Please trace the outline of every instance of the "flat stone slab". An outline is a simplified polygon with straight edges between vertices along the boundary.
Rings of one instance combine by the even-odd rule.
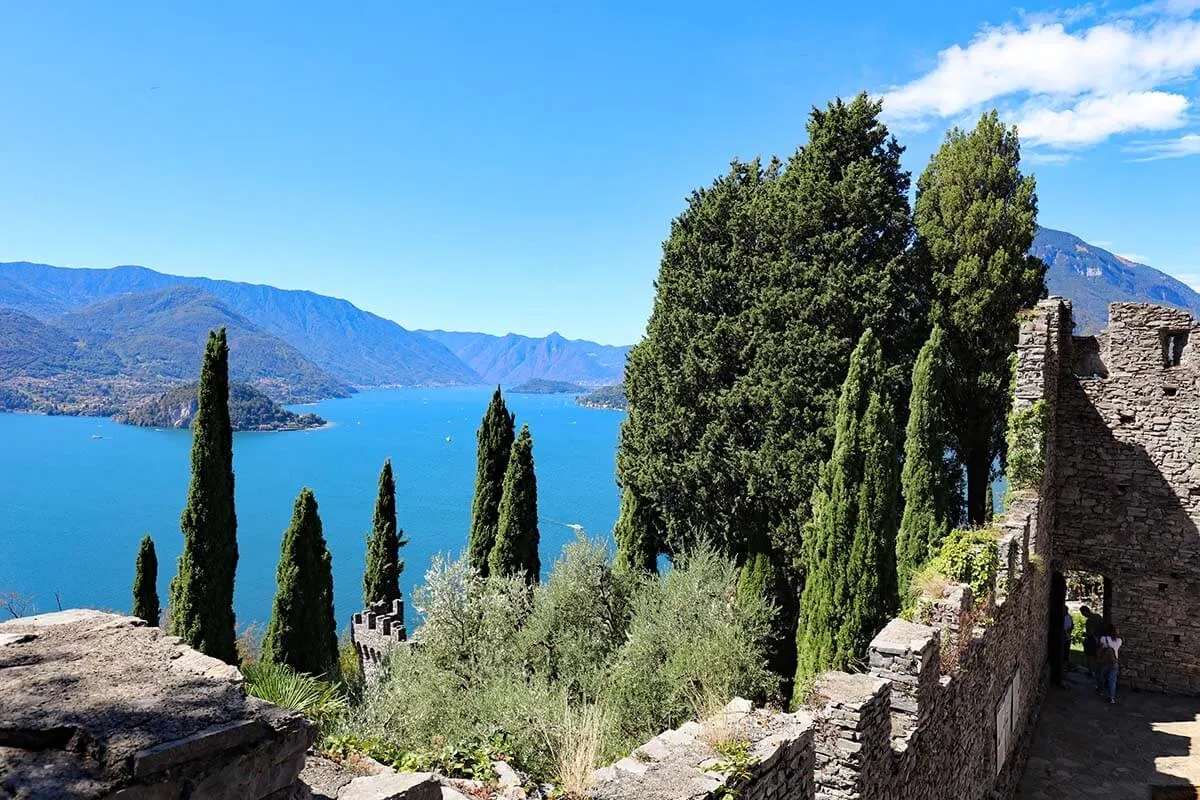
[[[337,796],[339,800],[440,800],[443,796],[443,788],[437,776],[431,773],[401,773],[391,772],[354,779],[340,790]]]
[[[121,798],[175,798],[186,784],[195,798],[259,798],[293,784],[315,731],[301,715],[244,695],[241,675],[235,668],[208,657],[136,619],[90,610],[72,610],[3,622],[0,633],[0,797],[31,800],[35,798],[102,797],[119,792]]]

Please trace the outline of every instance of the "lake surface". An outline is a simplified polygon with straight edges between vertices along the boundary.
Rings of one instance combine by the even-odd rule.
[[[334,424],[317,431],[234,434],[234,459],[240,557],[234,598],[239,627],[269,619],[281,539],[301,486],[314,490],[333,560],[336,610],[340,629],[360,606],[365,537],[370,528],[379,471],[389,456],[396,471],[398,522],[411,542],[400,551],[406,565],[400,582],[407,601],[437,552],[459,554],[466,545],[475,471],[475,433],[491,395],[491,388],[377,390],[309,407]],[[159,558],[159,594],[163,606],[183,541],[178,526],[190,476],[190,432],[131,427],[96,418],[50,417],[0,413],[0,590],[32,595],[39,612],[56,610],[56,591],[64,608],[84,606],[128,612],[137,546],[144,533],[153,535]],[[620,502],[614,479],[616,443],[622,412],[581,408],[568,395],[506,395],[510,410],[532,429],[538,485],[542,564],[547,570],[579,525],[590,535],[609,538]]]

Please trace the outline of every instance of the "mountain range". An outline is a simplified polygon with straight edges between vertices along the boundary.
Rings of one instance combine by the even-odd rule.
[[[229,281],[169,275],[133,265],[106,269],[69,269],[26,262],[0,263],[0,409],[33,409],[53,413],[114,414],[196,378],[207,331],[224,325],[231,345],[231,377],[280,402],[303,402],[346,395],[358,388],[385,386],[515,385],[533,380],[566,381],[590,388],[620,383],[629,347],[568,339],[556,333],[541,337],[432,330],[413,331],[343,300],[309,292]],[[1107,304],[1117,300],[1165,303],[1200,314],[1200,295],[1181,281],[1081,240],[1069,233],[1040,227],[1030,252],[1047,262],[1047,291],[1073,300],[1078,333],[1095,333],[1107,324]]]
[[[1107,305],[1112,302],[1127,301],[1163,304],[1185,309],[1200,317],[1200,294],[1184,283],[1158,270],[1114,254],[1100,247],[1088,243],[1070,233],[1040,227],[1030,251],[1048,264],[1046,281],[1049,294],[1066,297],[1072,301],[1077,335],[1093,335],[1107,326]]]

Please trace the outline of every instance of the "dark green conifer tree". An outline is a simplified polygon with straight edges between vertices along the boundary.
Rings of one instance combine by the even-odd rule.
[[[645,517],[650,511],[646,504],[639,500],[636,491],[627,485],[622,491],[619,516],[614,528],[614,538],[616,542],[616,552],[614,567],[622,570],[656,574],[658,553],[656,525]]]
[[[299,672],[325,676],[332,680],[339,677],[336,625],[334,613],[331,557],[324,538],[316,500],[310,489],[304,487],[295,501],[292,521],[283,538],[276,577],[277,587],[271,618],[263,641],[262,656],[264,660],[289,666]]]
[[[149,626],[157,626],[160,618],[160,608],[157,587],[157,577],[158,569],[156,553],[153,541],[150,535],[146,535],[141,541],[136,559],[133,589],[133,616],[143,619]]]
[[[854,351],[838,405],[832,457],[824,464],[812,501],[812,516],[805,532],[806,581],[800,603],[797,678],[802,680],[828,669],[847,669],[864,657],[867,644],[896,609],[895,533],[897,518],[897,460],[892,405],[884,389],[886,380],[879,342],[868,329]]]
[[[904,510],[897,541],[897,569],[902,589],[906,590],[912,574],[934,553],[949,530],[954,476],[949,472],[946,457],[948,438],[944,403],[950,388],[947,384],[948,360],[944,332],[936,326],[918,356],[913,375],[905,442],[905,456],[901,479]]]
[[[184,545],[169,593],[170,631],[201,652],[231,664],[237,661],[235,623],[233,607],[234,582],[238,558],[231,426],[229,414],[228,345],[223,327],[219,332],[210,332],[203,360],[198,390],[198,407],[192,423],[191,479],[187,503],[181,517]]]
[[[477,471],[468,546],[468,559],[470,566],[486,577],[489,570],[489,559],[495,544],[504,479],[514,441],[515,416],[508,411],[498,385],[477,431]]]
[[[364,607],[368,608],[376,602],[390,602],[401,597],[398,581],[404,565],[399,556],[399,548],[408,543],[397,523],[394,474],[389,458],[383,466],[379,479],[377,497],[374,510],[372,531],[368,538],[366,554],[366,567],[363,580],[363,591]]]
[[[540,580],[539,534],[537,504],[537,489],[532,452],[532,440],[528,425],[523,426],[513,445],[504,478],[497,533],[490,557],[490,574],[502,576],[523,575],[528,582],[535,583]]]
[[[1017,313],[1044,296],[1045,263],[1028,253],[1036,232],[1037,202],[1034,177],[1022,174],[1017,127],[1005,128],[994,111],[984,115],[972,132],[953,128],[919,180],[916,199],[917,257],[932,269],[933,293],[932,318],[946,333],[952,371],[949,396],[952,443],[966,471],[968,522],[978,524],[985,520],[986,491],[996,459],[1003,451],[1006,415],[1009,409],[1010,355],[1015,348],[1018,331]]]

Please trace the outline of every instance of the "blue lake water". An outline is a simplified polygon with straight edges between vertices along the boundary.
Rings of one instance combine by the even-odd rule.
[[[321,403],[312,408],[334,425],[317,431],[234,434],[239,560],[235,599],[239,627],[269,618],[281,537],[290,520],[293,501],[303,485],[314,490],[333,562],[337,614],[341,627],[360,606],[365,537],[370,527],[379,471],[385,458],[391,457],[396,472],[398,521],[411,542],[400,552],[406,563],[401,585],[407,599],[437,552],[459,554],[466,544],[475,470],[475,433],[491,393],[491,388],[378,390]],[[179,522],[189,482],[190,432],[126,427],[106,419],[0,414],[0,590],[32,595],[39,612],[56,610],[56,591],[63,608],[82,606],[128,611],[137,544],[146,532],[154,537],[159,558],[159,593],[163,604],[182,544]],[[579,524],[591,535],[608,537],[619,508],[613,470],[621,412],[581,408],[563,395],[509,395],[509,408],[532,429],[538,488],[542,563],[548,568]]]

